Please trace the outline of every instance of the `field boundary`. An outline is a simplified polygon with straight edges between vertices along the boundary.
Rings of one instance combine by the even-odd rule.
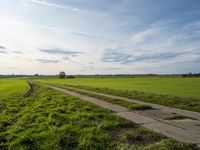
[[[29,86],[29,90],[23,95],[23,98],[29,97],[34,90],[33,86],[33,82],[32,84],[29,80],[27,82]]]

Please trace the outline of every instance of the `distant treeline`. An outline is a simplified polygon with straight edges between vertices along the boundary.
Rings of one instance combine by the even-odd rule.
[[[187,73],[185,74],[103,74],[87,75],[69,75],[65,76],[68,78],[81,77],[200,77],[200,73]],[[0,75],[0,78],[5,78],[22,77],[36,77],[36,78],[40,77],[44,78],[49,77],[49,78],[54,77],[58,77],[58,75],[42,75],[36,74],[34,75]]]
[[[106,74],[108,75],[103,74],[89,75],[77,75],[75,76],[82,77],[200,77],[200,73],[189,73],[185,74]]]
[[[190,73],[186,74],[182,74],[182,77],[200,77],[200,73],[194,73],[196,74]]]
[[[30,77],[34,75],[0,75],[0,78],[10,78],[17,77],[15,78],[20,77]]]

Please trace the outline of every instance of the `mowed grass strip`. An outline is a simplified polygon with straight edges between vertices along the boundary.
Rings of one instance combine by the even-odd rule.
[[[200,112],[200,99],[196,98],[181,97],[168,95],[164,95],[149,93],[142,92],[136,91],[129,91],[115,90],[107,88],[96,88],[84,86],[79,86],[69,85],[76,88],[77,88],[94,91],[97,92],[119,96],[126,97],[126,98],[135,99],[147,102],[154,103],[166,106],[178,108],[188,110],[199,112]]]
[[[150,150],[159,149],[174,149],[178,150],[187,149],[191,149],[195,148],[175,141],[157,133],[145,129],[131,122],[113,115],[110,111],[101,108],[95,105],[85,101],[47,88],[42,86],[34,85],[34,91],[29,97],[23,98],[14,98],[2,100],[3,108],[0,112],[0,149],[18,149],[23,150],[30,149],[28,150],[42,149],[46,150],[73,149],[92,149],[96,150],[115,149],[126,149],[133,150],[146,149]],[[131,133],[126,133],[127,130]]]
[[[3,99],[9,98],[12,97],[17,97],[22,96],[28,92],[29,88],[30,88],[26,80],[25,79],[15,78],[0,78],[0,100]]]
[[[83,95],[85,95],[96,98],[102,100],[109,102],[113,104],[116,104],[124,107],[130,110],[142,110],[151,109],[151,107],[146,105],[139,104],[133,103],[135,102],[130,102],[120,99],[116,99],[105,96],[100,95],[88,92],[82,91],[79,89],[70,88],[69,86],[58,86],[60,87],[74,92],[79,93]]]

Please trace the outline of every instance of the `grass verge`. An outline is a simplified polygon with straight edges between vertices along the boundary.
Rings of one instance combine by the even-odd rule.
[[[133,102],[129,102],[124,100],[111,98],[106,96],[99,95],[94,93],[86,92],[79,89],[72,88],[65,86],[60,86],[58,87],[64,88],[71,91],[81,94],[96,98],[109,102],[113,104],[116,104],[124,107],[130,110],[142,110],[151,109],[151,107],[146,105],[138,104],[137,104]]]
[[[147,102],[154,103],[166,106],[183,109],[193,111],[200,112],[200,99],[196,98],[188,97],[182,97],[166,95],[162,95],[150,93],[141,92],[137,91],[131,91],[115,90],[107,88],[97,88],[85,86],[66,85],[64,86],[69,86],[81,89],[89,90],[97,92],[119,96],[135,99]]]

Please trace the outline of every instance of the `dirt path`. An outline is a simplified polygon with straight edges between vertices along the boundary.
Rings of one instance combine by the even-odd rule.
[[[154,104],[149,105],[155,109],[153,109],[142,111],[130,111],[124,107],[117,105],[92,97],[84,95],[61,88],[55,86],[45,85],[52,89],[63,92],[63,93],[77,97],[85,100],[100,106],[107,109],[111,110],[117,115],[121,117],[129,120],[141,125],[146,128],[150,129],[163,134],[174,139],[181,142],[193,144],[198,144],[200,147],[200,122],[199,113],[191,112],[189,110],[189,116],[196,119],[192,119],[170,120],[165,120],[164,121],[163,116],[169,113],[175,112],[186,115],[187,111],[183,110],[176,109],[172,109],[168,107],[167,107]],[[106,94],[98,93],[94,92],[97,94],[106,96],[114,98],[118,98],[123,99],[120,97]],[[123,98],[124,100],[130,101],[130,100],[130,99]],[[138,102],[135,100],[131,100],[132,102]],[[140,104],[146,104],[144,105],[148,104],[143,102]]]

